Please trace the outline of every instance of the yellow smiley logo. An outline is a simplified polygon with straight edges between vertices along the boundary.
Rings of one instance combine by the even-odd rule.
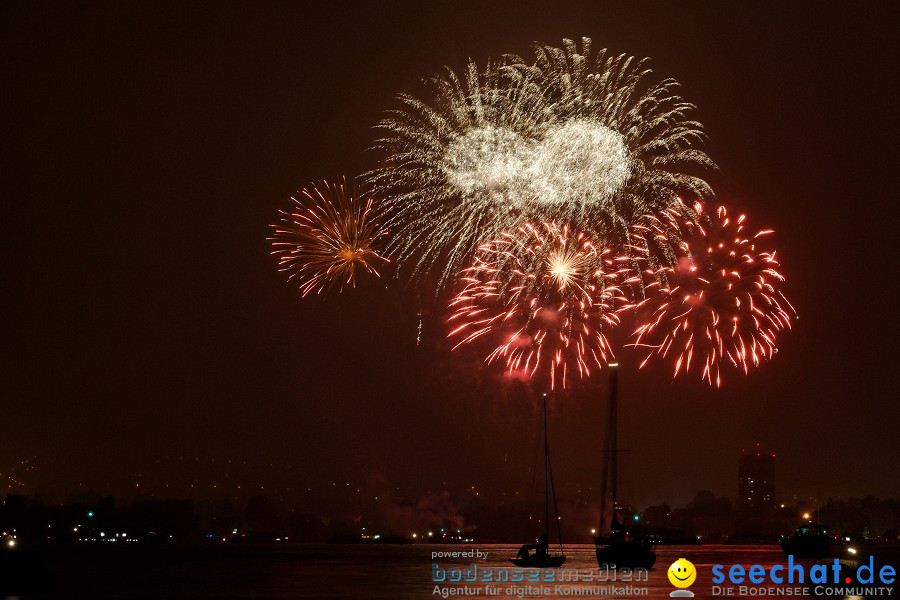
[[[668,570],[667,575],[672,585],[678,588],[687,588],[695,581],[697,573],[695,566],[689,561],[681,557],[673,563]]]

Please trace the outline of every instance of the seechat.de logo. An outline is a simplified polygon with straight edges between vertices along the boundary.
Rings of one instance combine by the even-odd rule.
[[[667,573],[670,583],[678,589],[670,593],[670,597],[692,597],[695,595],[686,588],[693,584],[697,575],[697,571],[694,565],[689,561],[683,558],[678,558],[669,568]]]

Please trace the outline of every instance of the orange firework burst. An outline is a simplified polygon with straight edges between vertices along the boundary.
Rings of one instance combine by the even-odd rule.
[[[602,328],[616,326],[620,322],[614,306],[625,299],[619,286],[626,270],[618,269],[609,249],[598,249],[583,235],[552,223],[537,225],[525,224],[512,233],[504,233],[497,239],[479,247],[472,266],[462,272],[462,289],[450,303],[453,313],[449,320],[452,328],[449,337],[458,340],[454,349],[484,337],[492,348],[486,359],[487,363],[504,362],[507,372],[531,378],[539,374],[549,377],[549,388],[566,387],[573,373],[585,379],[594,367],[599,368],[613,356]]]
[[[343,180],[333,185],[323,181],[304,189],[295,197],[291,197],[292,207],[287,211],[280,211],[280,224],[272,225],[274,232],[271,238],[272,254],[278,258],[278,271],[288,272],[288,281],[296,283],[304,297],[311,292],[321,293],[334,285],[356,284],[357,271],[361,270],[377,276],[376,264],[389,262],[375,248],[385,233],[379,223],[372,199],[356,193],[352,185]]]
[[[647,298],[631,307],[638,309],[640,321],[635,331],[636,340],[634,346],[651,349],[641,367],[655,354],[675,359],[674,375],[694,370],[711,384],[721,385],[720,365],[724,359],[746,373],[751,365],[756,366],[763,360],[771,358],[777,350],[775,340],[777,332],[791,327],[791,319],[796,313],[779,288],[784,278],[779,272],[775,252],[762,248],[763,239],[772,230],[764,230],[751,234],[746,231],[746,216],[729,217],[724,207],[719,207],[714,214],[707,213],[698,202],[693,208],[682,205],[649,216],[645,224],[633,228],[633,249],[646,281]]]

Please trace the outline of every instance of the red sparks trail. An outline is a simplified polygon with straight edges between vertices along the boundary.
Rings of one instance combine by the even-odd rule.
[[[552,223],[543,223],[536,226],[528,223],[479,247],[472,266],[462,271],[461,290],[449,304],[453,312],[449,320],[451,330],[448,337],[456,340],[455,348],[478,341],[488,346],[487,363],[502,362],[508,374],[526,377],[547,376],[550,389],[565,388],[572,377],[587,378],[593,369],[602,367],[613,355],[603,331],[618,324],[617,305],[626,302],[619,286],[624,284],[629,269],[620,267],[609,249],[599,249],[583,235]]]
[[[633,226],[631,248],[638,262],[645,285],[646,299],[629,306],[638,312],[634,346],[650,349],[641,366],[655,354],[674,361],[674,375],[694,371],[711,384],[721,385],[721,365],[724,360],[745,372],[777,353],[776,336],[779,331],[790,328],[794,309],[780,290],[784,277],[776,270],[779,266],[774,250],[763,249],[765,239],[772,231],[746,232],[746,215],[730,218],[723,206],[711,215],[698,202],[692,209],[683,204],[649,216],[644,224]]]

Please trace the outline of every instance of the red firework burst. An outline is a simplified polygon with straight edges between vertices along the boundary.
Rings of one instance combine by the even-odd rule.
[[[449,320],[452,328],[449,337],[458,340],[454,349],[482,338],[492,349],[485,359],[487,363],[503,362],[508,373],[521,375],[527,378],[544,375],[549,379],[549,388],[566,387],[573,373],[585,379],[594,367],[601,368],[613,355],[602,329],[620,323],[614,305],[625,300],[619,286],[628,269],[619,269],[609,249],[598,249],[583,235],[552,223],[538,225],[526,224],[479,247],[472,266],[463,271],[461,280],[463,288],[450,303],[453,313]]]
[[[791,327],[791,319],[796,313],[779,288],[785,278],[779,273],[775,251],[762,248],[764,238],[773,231],[746,232],[746,216],[729,217],[724,206],[710,215],[699,202],[692,208],[682,205],[649,216],[645,224],[634,226],[632,247],[646,281],[646,299],[632,306],[638,310],[640,321],[634,333],[636,347],[651,349],[641,367],[655,354],[675,360],[674,373],[698,371],[701,378],[720,386],[722,381],[720,367],[723,359],[745,372],[776,353],[776,333]]]
[[[272,254],[278,258],[278,269],[288,273],[288,281],[295,282],[304,297],[312,291],[321,293],[333,285],[355,285],[357,272],[363,270],[375,276],[379,275],[375,265],[388,262],[375,247],[385,234],[374,213],[372,200],[356,194],[352,184],[343,181],[334,185],[323,181],[301,191],[299,195],[291,198],[292,208],[288,211],[280,211],[281,219],[279,225],[272,225],[274,232],[271,238]]]

